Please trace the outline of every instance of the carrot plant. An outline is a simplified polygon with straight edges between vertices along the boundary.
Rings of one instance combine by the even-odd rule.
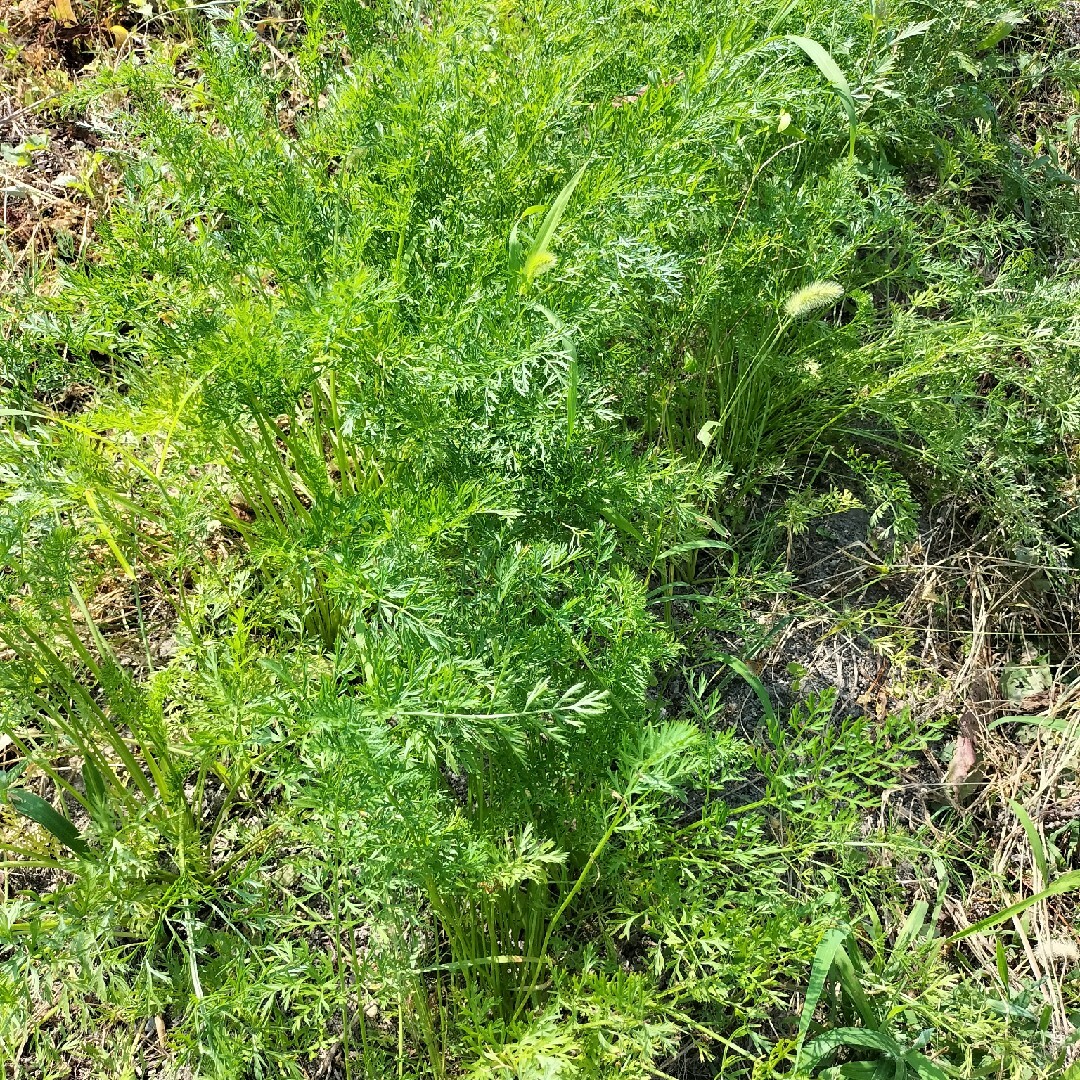
[[[123,192],[84,249],[4,299],[0,460],[0,820],[7,857],[0,920],[0,1046],[20,1075],[287,1077],[1024,1076],[1059,1075],[1069,1056],[1029,1004],[1038,987],[1000,986],[941,947],[934,927],[978,882],[952,806],[927,823],[889,802],[941,748],[947,719],[866,703],[855,713],[825,688],[777,700],[755,664],[795,536],[826,507],[864,507],[881,533],[862,554],[882,569],[945,492],[983,518],[998,547],[1064,581],[1076,562],[1076,206],[1066,141],[1027,147],[1001,119],[1026,85],[1066,87],[1013,50],[1020,14],[959,3],[751,5],[739,0],[399,4],[313,0],[266,19],[247,10],[152,14],[127,55],[74,86],[64,110],[106,109],[125,139]],[[153,44],[156,21],[186,40],[184,50]]]

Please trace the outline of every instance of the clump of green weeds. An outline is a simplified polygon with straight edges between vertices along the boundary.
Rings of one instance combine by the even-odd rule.
[[[98,81],[130,96],[126,197],[101,226],[93,255],[61,268],[51,295],[16,297],[0,345],[0,378],[11,393],[0,454],[4,672],[5,822],[21,838],[3,909],[0,1046],[42,1069],[95,1054],[112,1076],[139,1069],[145,1029],[175,1066],[206,1076],[648,1077],[701,1069],[712,1076],[967,1075],[1057,1067],[1037,1037],[1013,1038],[1013,1005],[929,944],[945,891],[963,888],[961,859],[932,835],[871,813],[943,731],[909,716],[844,716],[827,693],[779,711],[743,659],[716,657],[756,690],[763,721],[736,734],[708,682],[672,693],[690,604],[739,620],[737,550],[750,497],[774,484],[786,488],[791,528],[838,460],[902,541],[924,498],[958,489],[1015,544],[1066,567],[1076,553],[1074,284],[1057,261],[1075,245],[1076,212],[1061,171],[1012,141],[995,111],[1009,91],[1012,14],[960,4],[752,9],[744,3],[365,6],[345,1],[307,4],[297,54],[284,63],[243,11],[208,19],[192,68],[128,62]],[[76,372],[95,392],[84,416],[51,414],[39,401]],[[935,873],[933,898],[897,880],[898,863]],[[135,609],[109,622],[96,598],[133,590]]]

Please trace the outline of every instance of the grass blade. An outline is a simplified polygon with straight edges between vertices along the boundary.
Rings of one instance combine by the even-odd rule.
[[[1028,724],[1063,733],[1068,731],[1075,726],[1073,722],[1057,717],[1051,717],[1040,713],[1040,715],[1011,715],[998,718],[987,725],[988,731],[1006,724]]]
[[[924,927],[929,906],[926,901],[919,901],[913,907],[897,936],[893,948],[892,955],[894,959],[899,958],[912,941],[916,939]]]
[[[903,1049],[895,1039],[883,1032],[861,1028],[835,1028],[813,1040],[805,1049],[805,1064],[810,1069],[836,1050],[846,1047],[874,1050],[886,1055],[894,1061],[903,1057]]]
[[[909,1050],[904,1056],[904,1061],[921,1080],[949,1080],[948,1074],[936,1064],[922,1054],[914,1050]]]
[[[776,715],[767,691],[762,681],[744,661],[739,658],[727,653],[718,653],[715,658],[728,666],[748,684],[762,705],[764,714],[769,721],[776,722]]]
[[[569,364],[567,395],[567,444],[572,441],[576,425],[578,410],[578,397],[579,371],[576,359],[572,359]]]
[[[798,35],[788,34],[787,39],[799,47],[814,64],[822,75],[834,89],[840,99],[849,121],[850,129],[850,151],[853,156],[857,114],[855,101],[847,79],[842,70],[827,50],[815,40]]]
[[[46,829],[61,843],[77,855],[87,856],[91,853],[91,849],[72,822],[55,810],[53,806],[44,799],[24,789],[16,788],[8,790],[7,795],[8,802],[18,813]]]
[[[797,35],[789,34],[787,38],[799,47],[811,60],[826,79],[837,91],[846,105],[850,103],[851,112],[854,113],[854,102],[848,81],[842,70],[827,50],[819,43],[813,39]]]
[[[121,550],[112,531],[101,512],[94,491],[88,488],[84,493],[84,498],[99,529],[100,535],[114,555],[119,563],[126,577],[132,581],[136,580],[136,574]]]
[[[841,987],[868,1028],[876,1029],[881,1025],[874,1009],[866,995],[850,957],[844,948],[839,948],[833,960],[833,964]]]
[[[1004,988],[1008,991],[1010,987],[1010,976],[1005,948],[1003,940],[1000,934],[995,938],[995,961],[998,975]]]
[[[796,1047],[796,1071],[804,1042],[833,964],[834,957],[848,935],[847,928],[835,928],[826,934],[816,952],[807,986],[806,995],[800,1018]]]
[[[1042,901],[1065,893],[1080,888],[1080,869],[1064,874],[1058,878],[1047,888],[969,926],[946,939],[945,944],[950,944],[993,927],[1025,911],[1032,906]]]
[[[524,259],[521,270],[526,285],[549,265],[551,260],[549,248],[555,232],[571,197],[586,169],[588,162],[586,161],[562,189],[549,209],[531,246]]]
[[[1009,806],[1021,824],[1026,834],[1035,864],[1040,876],[1039,884],[1044,886],[1049,881],[1048,862],[1044,843],[1034,822],[1024,807],[1016,800],[1008,799]]]
[[[987,51],[999,44],[1016,29],[1028,21],[1022,13],[1017,11],[1009,11],[1000,16],[984,37],[976,43],[975,50],[979,53]]]

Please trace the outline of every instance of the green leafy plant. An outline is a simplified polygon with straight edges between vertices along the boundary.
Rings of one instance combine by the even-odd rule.
[[[96,170],[121,172],[114,200],[39,265],[16,248],[41,212],[39,236],[61,232],[60,183],[6,193],[0,413],[0,824],[9,850],[0,915],[0,1053],[22,1075],[171,1073],[239,1077],[542,1077],[1000,1075],[1029,1080],[1058,1071],[1075,987],[1064,976],[1049,1013],[1040,998],[1049,985],[1007,969],[1028,921],[1067,903],[1075,855],[1024,794],[965,811],[919,799],[951,733],[945,683],[974,664],[980,596],[956,583],[990,571],[940,550],[943,514],[1010,578],[1008,626],[985,631],[996,657],[1031,614],[1044,694],[1070,675],[1049,627],[1066,625],[1076,548],[1077,332],[1071,58],[1049,58],[1050,24],[1035,12],[910,3],[756,8],[742,1],[406,5],[317,0],[286,12],[197,10],[130,25],[132,49],[83,71],[63,98],[22,101],[44,125],[105,138]],[[1033,857],[996,869],[1015,898],[990,922],[974,917],[991,859],[986,830],[1004,821]],[[940,926],[960,906],[1000,943],[991,961]],[[1049,740],[1073,730],[1057,712],[1023,730]],[[831,536],[828,515],[859,512],[859,537]],[[1042,587],[1060,590],[1052,619],[1036,598]]]
[[[823,1077],[917,1076],[922,1080],[940,1080],[950,1074],[921,1052],[932,1036],[932,1029],[925,1029],[913,1045],[905,1046],[892,1034],[865,992],[856,963],[862,961],[856,946],[853,950],[850,929],[842,928],[830,931],[823,940],[814,959],[799,1025],[797,1067]],[[837,983],[845,999],[863,1025],[859,1027],[834,1026],[807,1042],[815,1011],[831,980]],[[912,911],[898,932],[893,955],[900,955],[922,931],[928,905],[920,903]],[[872,1057],[835,1066],[827,1065],[828,1060],[840,1050],[853,1051],[860,1059],[865,1051],[871,1051]]]
[[[332,649],[349,614],[328,592],[326,568],[316,553],[284,555],[298,529],[311,534],[327,527],[339,502],[373,494],[384,481],[384,470],[360,441],[346,437],[337,401],[336,381],[331,373],[324,383],[312,383],[310,411],[295,408],[278,418],[271,418],[258,403],[251,404],[251,432],[241,416],[225,424],[222,429],[230,457],[230,475],[241,500],[238,504],[226,500],[223,510],[252,547],[273,546],[278,558],[274,573],[283,576],[301,600],[303,628],[317,637],[326,649]]]
[[[72,588],[73,606],[81,616],[91,642],[84,642],[73,617],[62,603],[52,609],[51,631],[61,631],[67,655],[61,655],[26,615],[20,617],[13,611],[0,632],[3,641],[21,663],[19,669],[8,668],[9,717],[14,705],[23,710],[22,728],[43,729],[46,738],[65,740],[82,758],[85,792],[79,792],[47,763],[48,757],[39,752],[33,735],[25,736],[12,722],[7,734],[28,760],[39,760],[58,790],[74,798],[84,810],[99,818],[108,815],[113,799],[118,810],[134,811],[140,804],[160,814],[162,825],[179,815],[175,823],[185,830],[191,823],[187,805],[176,801],[182,782],[158,724],[143,710],[140,696],[95,625],[77,588]],[[105,691],[104,705],[95,694],[97,687]],[[127,731],[131,731],[136,750],[129,746]]]

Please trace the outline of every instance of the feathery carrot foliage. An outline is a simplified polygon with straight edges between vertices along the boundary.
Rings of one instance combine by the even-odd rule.
[[[1066,578],[1077,567],[1076,450],[1080,428],[1074,257],[1080,226],[1066,130],[1026,147],[1004,118],[1037,74],[1011,43],[1020,15],[964,3],[753,5],[740,0],[541,0],[488,4],[308,0],[294,36],[273,43],[253,11],[198,15],[187,53],[149,47],[70,92],[68,110],[109,94],[129,142],[123,189],[87,252],[7,296],[0,352],[0,696],[6,889],[0,922],[0,1047],[19,1075],[264,1077],[1061,1076],[1072,1051],[1053,1037],[1032,986],[996,982],[940,944],[953,899],[971,884],[972,847],[881,809],[946,735],[946,718],[901,710],[852,715],[825,690],[775,708],[752,665],[726,653],[724,633],[756,633],[751,607],[785,578],[761,556],[808,498],[859,498],[873,514],[885,563],[945,493],[964,501],[999,546]],[[733,676],[757,692],[759,723],[734,723],[718,686]],[[93,387],[92,404],[73,416],[49,408],[50,394],[76,380]]]

